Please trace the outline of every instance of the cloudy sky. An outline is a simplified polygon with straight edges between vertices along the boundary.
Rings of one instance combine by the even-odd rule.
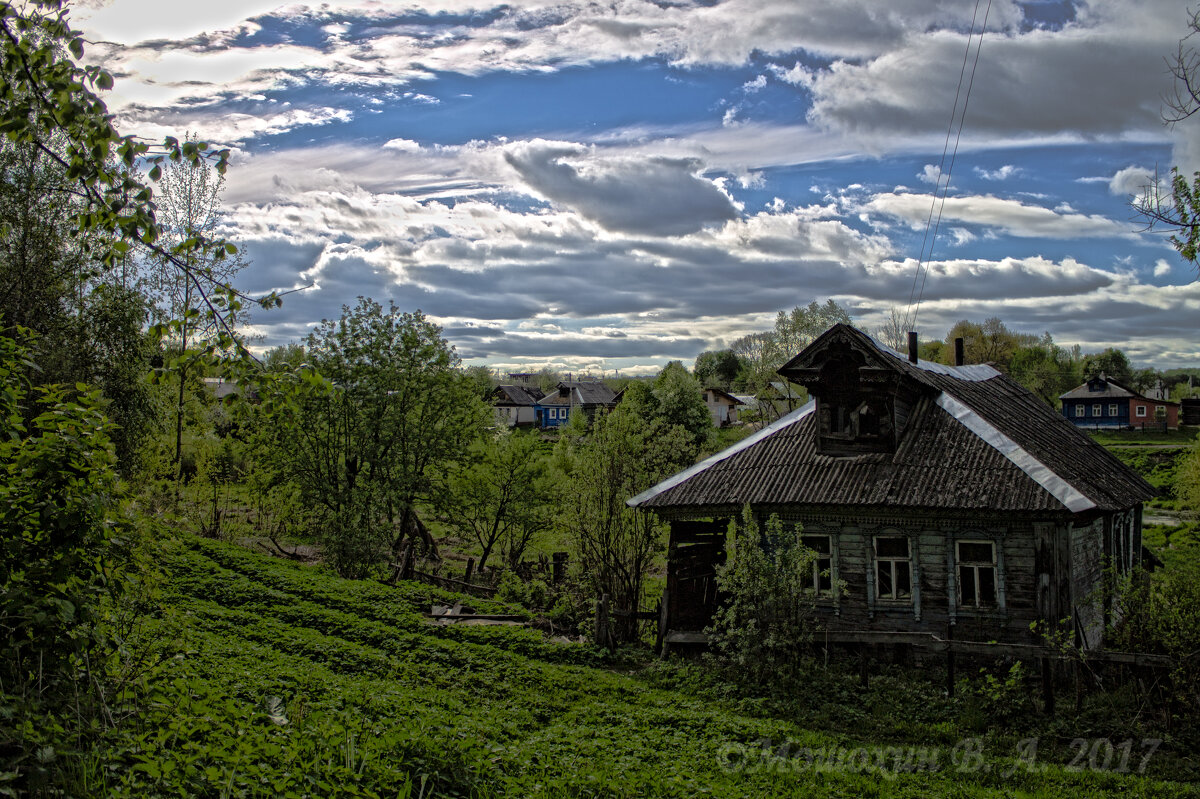
[[[76,5],[72,20],[92,41],[87,57],[113,70],[118,86],[107,98],[124,131],[153,137],[190,131],[235,150],[224,199],[229,229],[252,261],[239,282],[251,293],[313,285],[252,320],[263,346],[295,340],[361,294],[434,316],[465,361],[515,370],[551,365],[572,371],[636,371],[726,345],[739,335],[768,327],[777,311],[833,297],[867,330],[880,325],[893,307],[915,317],[921,336],[942,338],[957,319],[999,316],[1012,328],[1091,349],[1122,346],[1139,366],[1200,364],[1200,281],[1162,234],[1145,232],[1128,205],[1132,194],[1177,163],[1200,169],[1200,121],[1164,127],[1160,100],[1172,85],[1165,63],[1186,31],[1186,0],[982,0],[612,0],[431,0],[425,4],[354,0],[279,5],[273,0],[211,0],[175,14],[153,0],[94,0]]]

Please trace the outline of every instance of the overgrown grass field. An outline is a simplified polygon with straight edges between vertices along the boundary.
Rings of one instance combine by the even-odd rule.
[[[162,558],[169,571],[163,613],[149,624],[149,641],[162,655],[150,679],[151,693],[127,708],[137,713],[72,769],[81,795],[124,797],[184,796],[369,797],[452,796],[634,796],[1151,797],[1197,795],[1195,758],[1168,741],[1158,748],[1134,734],[1127,743],[1099,727],[1061,725],[1040,730],[1018,724],[1000,732],[989,730],[988,702],[1005,701],[1004,684],[956,701],[913,679],[879,675],[863,690],[852,676],[830,672],[804,697],[745,696],[704,666],[641,663],[576,644],[556,643],[527,628],[486,626],[434,626],[422,615],[431,603],[459,599],[423,585],[349,581],[219,542],[186,536],[164,542]],[[511,610],[470,599],[479,611]]]

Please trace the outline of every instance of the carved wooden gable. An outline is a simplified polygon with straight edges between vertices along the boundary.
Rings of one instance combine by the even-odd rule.
[[[834,328],[778,371],[781,375],[803,386],[817,399],[818,447],[823,454],[838,455],[895,451],[900,425],[898,421],[907,417],[907,411],[916,397],[916,387],[876,352],[842,330]]]

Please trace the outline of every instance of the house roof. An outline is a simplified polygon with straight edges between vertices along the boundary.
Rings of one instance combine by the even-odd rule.
[[[913,365],[903,355],[847,325],[835,325],[779,371],[784,374],[801,366],[803,358],[837,341],[848,342],[872,357],[871,369],[893,373],[915,390],[916,398],[894,452],[833,456],[818,451],[815,401],[791,413],[748,438],[629,500],[631,506],[659,509],[735,509],[745,505],[845,505],[979,511],[1075,513],[1129,508],[1155,495],[1154,489],[1115,457],[1026,389],[987,365],[955,367],[921,361]]]
[[[1061,395],[1059,399],[1107,399],[1111,398],[1118,399],[1140,396],[1135,392],[1122,386],[1114,381],[1103,378],[1097,378],[1088,381]],[[1092,390],[1092,384],[1102,384],[1101,390]]]
[[[1060,400],[1080,400],[1125,399],[1134,398],[1156,403],[1170,405],[1179,404],[1166,400],[1152,399],[1122,385],[1111,379],[1102,377],[1088,381],[1061,395]],[[1094,392],[1090,387],[1095,383],[1103,383],[1103,388]]]
[[[610,406],[616,403],[616,393],[603,382],[573,382],[563,381],[558,384],[558,391],[549,393],[538,402],[544,406],[554,405],[583,406]]]
[[[491,395],[493,404],[502,405],[532,406],[536,404],[541,395],[540,388],[507,384],[495,386]]]

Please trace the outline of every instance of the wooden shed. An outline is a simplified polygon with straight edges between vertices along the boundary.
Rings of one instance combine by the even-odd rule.
[[[630,505],[654,511],[671,524],[667,587],[662,602],[662,630],[667,641],[697,641],[716,606],[715,568],[724,558],[725,528],[748,505],[760,519],[776,512],[787,523],[801,523],[804,543],[819,553],[812,575],[820,614],[830,631],[923,632],[962,639],[1027,644],[1041,643],[1030,623],[1040,620],[1066,628],[1084,648],[1100,647],[1108,608],[1105,599],[1106,565],[1127,571],[1140,561],[1142,503],[1154,495],[1154,488],[1038,398],[988,365],[952,367],[909,358],[847,325],[835,325],[779,370],[781,375],[807,388],[814,400],[752,436],[629,500]]]

